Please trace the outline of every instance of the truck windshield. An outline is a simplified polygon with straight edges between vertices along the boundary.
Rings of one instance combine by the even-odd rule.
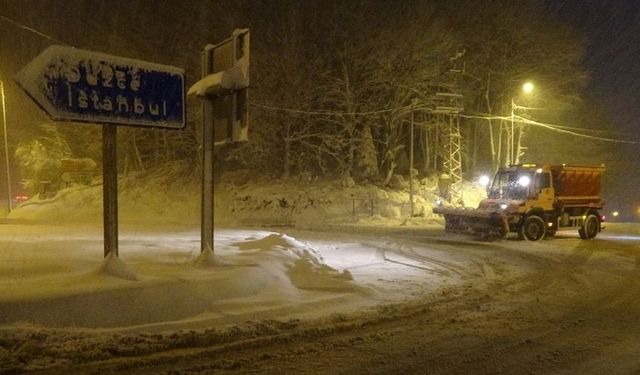
[[[527,199],[528,195],[529,187],[533,180],[531,171],[499,171],[495,176],[492,184],[488,192],[489,198],[496,199]]]

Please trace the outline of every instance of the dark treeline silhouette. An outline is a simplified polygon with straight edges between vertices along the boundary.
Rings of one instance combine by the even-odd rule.
[[[476,116],[510,116],[512,99],[520,105],[545,109],[520,113],[539,121],[589,127],[592,116],[584,119],[582,93],[589,76],[582,64],[584,40],[545,9],[541,2],[483,1],[184,1],[106,0],[74,1],[72,6],[64,0],[0,1],[0,14],[50,37],[44,37],[5,21],[0,21],[1,79],[6,80],[48,45],[59,42],[82,48],[185,68],[189,85],[200,79],[200,52],[203,46],[227,38],[235,27],[251,28],[250,142],[217,149],[217,172],[242,168],[273,177],[348,177],[360,182],[388,183],[393,175],[408,173],[409,124],[413,110],[415,137],[414,168],[423,176],[440,172],[445,157],[439,144],[446,120],[430,112],[436,93],[443,91],[463,94],[464,114]],[[198,170],[199,124],[201,115],[198,100],[189,99],[187,128],[183,131],[125,128],[119,130],[119,171],[152,171],[169,164],[183,169],[187,175]],[[100,161],[100,126],[64,124],[55,127],[39,125],[47,121],[14,86],[12,94],[23,98],[11,100],[14,144],[12,152],[19,151],[22,163],[28,163],[32,148],[41,150],[37,157],[87,157]],[[461,118],[463,170],[467,176],[507,163],[508,119]],[[529,146],[531,142],[553,143],[559,138],[551,132],[529,126],[521,128],[522,159],[558,159],[576,157],[575,149],[558,143],[552,150]],[[525,97],[519,93],[521,84],[530,79],[536,84],[535,96]],[[453,80],[451,70],[458,69]]]

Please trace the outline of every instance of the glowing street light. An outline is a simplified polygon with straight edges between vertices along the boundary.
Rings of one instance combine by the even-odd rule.
[[[517,160],[517,152],[515,144],[515,110],[516,106],[514,97],[512,97],[511,102],[511,164],[516,164]],[[532,93],[534,89],[534,86],[532,82],[528,81],[522,85],[522,92],[526,94]]]

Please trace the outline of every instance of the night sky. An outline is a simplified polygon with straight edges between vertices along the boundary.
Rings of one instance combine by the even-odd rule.
[[[618,126],[625,131],[633,132],[640,140],[640,129],[637,124],[640,113],[640,2],[633,0],[618,0],[600,1],[596,0],[576,1],[551,1],[550,7],[556,9],[564,20],[575,27],[586,37],[587,47],[585,59],[586,66],[593,72],[587,92],[597,102],[603,103]]]
[[[551,12],[556,12],[568,24],[575,28],[584,36],[586,45],[585,66],[592,72],[585,95],[591,102],[599,104],[613,124],[606,127],[625,134],[610,133],[602,134],[609,137],[640,141],[640,2],[633,0],[594,0],[578,1],[568,0],[564,1],[549,1],[548,6]],[[640,158],[638,151],[639,145],[612,144],[613,155],[617,161],[608,163],[605,177],[610,181],[605,192],[608,202],[608,211],[619,209],[624,219],[637,219],[640,205],[640,179],[637,175],[638,165]],[[606,155],[601,156],[606,159]]]

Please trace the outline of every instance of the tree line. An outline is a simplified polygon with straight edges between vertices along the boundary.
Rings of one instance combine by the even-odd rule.
[[[263,175],[281,178],[349,177],[358,182],[388,183],[394,175],[408,173],[408,151],[411,140],[415,149],[414,168],[423,176],[441,172],[445,155],[440,144],[449,118],[432,112],[440,92],[460,95],[464,114],[472,115],[460,119],[463,169],[467,174],[509,163],[510,114],[513,100],[523,107],[544,108],[543,112],[525,109],[518,113],[544,121],[560,121],[580,111],[588,73],[581,64],[585,41],[546,9],[542,1],[519,2],[501,1],[335,1],[169,1],[165,2],[92,0],[79,1],[72,7],[63,6],[64,0],[4,2],[5,15],[76,47],[184,67],[190,85],[200,78],[200,51],[204,45],[226,39],[235,27],[251,28],[250,142],[218,148],[216,171],[247,169]],[[187,174],[198,170],[200,103],[189,101],[187,128],[182,131],[123,128],[119,133],[119,171],[152,171],[168,164],[181,164]],[[100,161],[100,127],[64,124],[56,127],[31,126],[16,137],[22,142],[17,148],[23,164],[37,156],[29,150],[40,150],[37,157],[49,154],[59,157],[87,157]],[[23,50],[14,63],[16,67],[52,42],[26,32],[13,30]],[[525,97],[518,92],[522,82],[533,80],[537,91],[534,97]],[[519,139],[525,146],[531,129],[520,127]],[[33,8],[28,14],[20,10],[29,3]],[[0,49],[16,48],[6,42],[0,44]],[[410,140],[410,126],[414,126],[415,136]]]

